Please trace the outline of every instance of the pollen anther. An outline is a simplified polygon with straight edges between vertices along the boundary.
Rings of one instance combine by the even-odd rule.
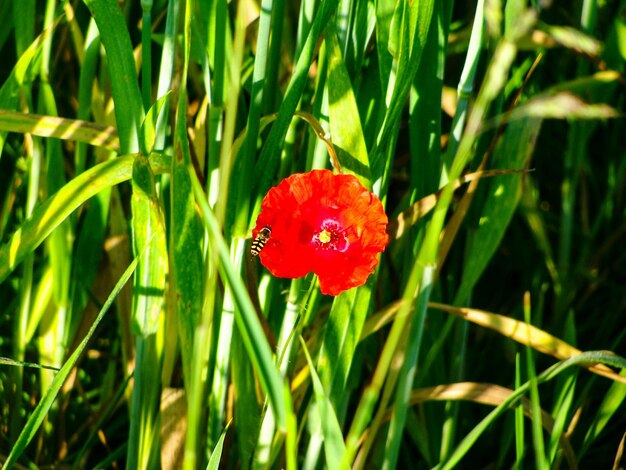
[[[320,232],[318,237],[320,242],[325,244],[331,241],[331,234],[325,229]]]

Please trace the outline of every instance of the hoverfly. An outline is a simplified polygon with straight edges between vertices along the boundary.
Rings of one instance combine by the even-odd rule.
[[[261,251],[269,239],[271,235],[271,228],[268,226],[264,226],[257,234],[251,245],[251,256],[258,256]]]

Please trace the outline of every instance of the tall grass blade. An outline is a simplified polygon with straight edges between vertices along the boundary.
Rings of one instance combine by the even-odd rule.
[[[9,469],[17,460],[31,441],[57,396],[59,391],[78,360],[102,319],[125,284],[133,273],[140,259],[136,257],[114,287],[96,318],[87,333],[78,346],[65,362],[60,370],[55,376],[50,387],[45,393],[32,414],[27,421],[18,439],[13,446],[9,455],[3,465],[2,469]]]

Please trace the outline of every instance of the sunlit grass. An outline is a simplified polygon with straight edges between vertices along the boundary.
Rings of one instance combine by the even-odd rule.
[[[624,443],[626,384],[624,284],[625,180],[623,78],[625,44],[617,4],[586,0],[575,5],[541,7],[518,0],[500,2],[303,0],[298,4],[281,1],[170,0],[134,2],[87,0],[83,3],[0,2],[0,209],[0,462],[7,468],[375,468],[578,467],[618,468]],[[353,174],[385,205],[390,240],[377,268],[365,284],[334,297],[322,295],[315,275],[292,280],[275,278],[250,254],[251,234],[266,191],[291,174],[321,168]]]

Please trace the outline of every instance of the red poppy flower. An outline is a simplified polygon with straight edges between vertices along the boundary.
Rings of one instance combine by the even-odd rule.
[[[364,284],[378,263],[378,254],[384,250],[388,240],[386,229],[388,220],[380,200],[361,185],[357,178],[351,175],[334,175],[330,170],[315,170],[292,175],[270,190],[264,198],[253,235],[256,240],[266,242],[256,244],[256,248],[263,247],[259,254],[262,263],[274,276],[286,278],[302,277],[312,271],[318,275],[321,292],[328,295],[337,295],[343,291]]]

